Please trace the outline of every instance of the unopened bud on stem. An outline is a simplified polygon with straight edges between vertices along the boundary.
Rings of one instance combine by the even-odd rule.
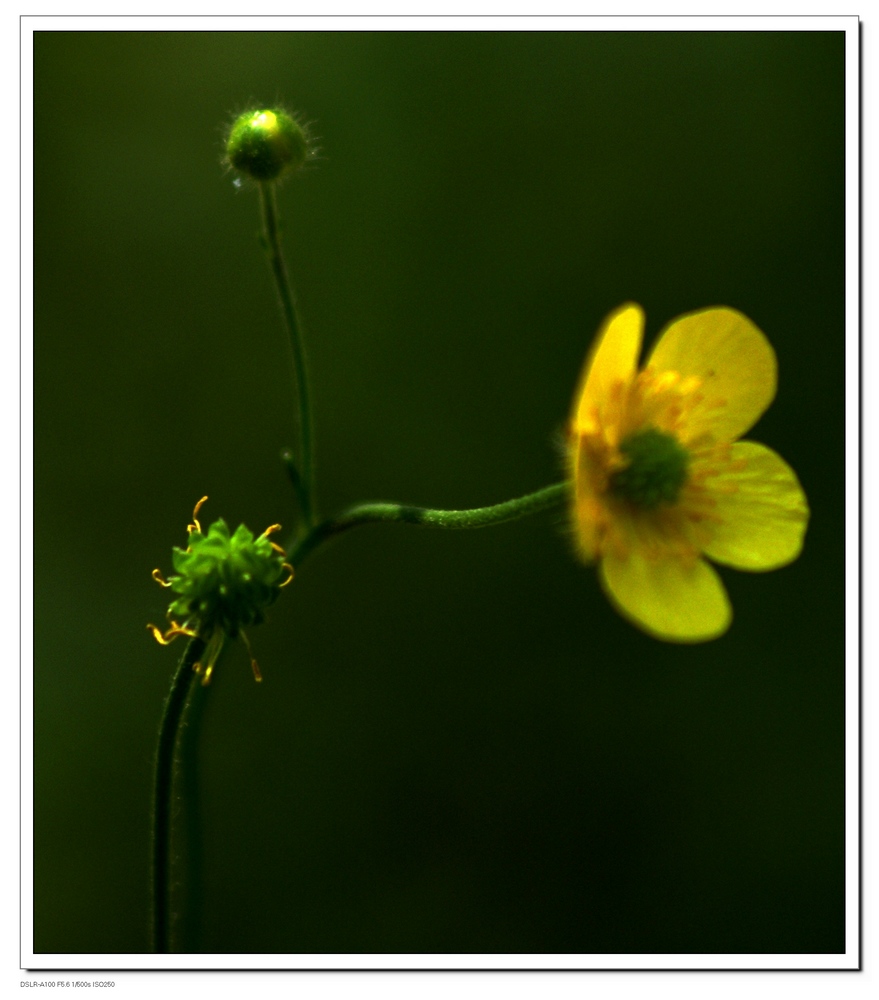
[[[226,145],[226,156],[231,166],[259,182],[274,180],[284,173],[297,170],[303,165],[308,155],[308,138],[303,128],[286,112],[279,110],[253,110],[240,115],[233,124]]]

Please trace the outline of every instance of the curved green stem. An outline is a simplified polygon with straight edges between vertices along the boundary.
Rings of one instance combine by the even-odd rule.
[[[374,503],[358,505],[317,525],[293,548],[289,558],[294,567],[298,567],[313,550],[336,535],[359,525],[377,522],[399,522],[427,527],[450,529],[469,529],[489,526],[517,519],[558,505],[568,494],[569,482],[562,482],[527,495],[492,506],[463,510],[440,510],[393,503]]]
[[[203,685],[203,673],[200,682],[191,685],[179,729],[175,755],[171,842],[172,848],[172,862],[170,876],[172,917],[169,929],[171,951],[191,953],[201,951],[203,915],[205,836],[202,812],[201,765],[199,751],[204,721],[211,700],[208,696],[211,687]],[[226,650],[227,642],[215,665],[217,670]]]
[[[196,674],[193,668],[205,650],[205,642],[197,636],[188,643],[172,681],[171,689],[165,703],[159,734],[154,776],[152,847],[152,941],[154,953],[170,953],[170,867],[171,813],[175,751],[182,715]]]
[[[258,183],[266,250],[279,297],[283,318],[288,334],[288,343],[298,402],[299,447],[297,476],[295,481],[303,523],[306,530],[313,526],[315,517],[313,498],[313,436],[311,408],[305,354],[295,301],[281,249],[275,186],[272,181]]]

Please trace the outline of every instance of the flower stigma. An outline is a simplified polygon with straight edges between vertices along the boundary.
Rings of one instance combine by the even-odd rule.
[[[639,507],[653,509],[664,503],[675,503],[687,478],[690,454],[672,434],[651,427],[627,436],[619,445],[619,451],[628,464],[611,474],[609,484],[611,492]]]

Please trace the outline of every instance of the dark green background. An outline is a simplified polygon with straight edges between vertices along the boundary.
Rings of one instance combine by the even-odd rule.
[[[266,681],[256,687],[240,643],[225,658],[207,697],[200,738],[202,840],[183,879],[201,892],[200,918],[183,921],[184,948],[209,952],[836,952],[844,950],[843,683],[844,46],[842,33],[37,33],[35,40],[35,951],[139,952],[147,949],[150,767],[162,703],[181,647],[160,649],[144,626],[161,619],[168,598],[149,577],[183,541],[194,500],[211,495],[202,518],[291,527],[292,495],[277,454],[294,439],[288,370],[273,288],[259,244],[256,191],[237,190],[220,164],[224,123],[250,103],[282,101],[314,123],[321,159],[280,193],[286,244],[305,319],[316,410],[319,492],[324,512],[358,500],[385,499],[457,508],[489,504],[542,487],[561,475],[557,443],[585,352],[603,316],[627,299],[646,307],[649,339],[676,314],[720,303],[745,311],[769,336],[780,358],[779,395],[750,436],[775,448],[798,470],[813,511],[804,554],[792,567],[760,576],[721,570],[737,614],[728,636],[686,648],[651,641],[617,616],[572,550],[562,516],[544,515],[476,533],[433,532],[395,525],[362,527],[308,561],[253,641]]]

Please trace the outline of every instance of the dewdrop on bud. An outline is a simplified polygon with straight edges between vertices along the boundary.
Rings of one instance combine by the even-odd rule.
[[[240,115],[232,125],[226,145],[226,155],[229,165],[258,182],[274,180],[284,173],[297,170],[303,165],[308,155],[308,139],[304,130],[291,116],[280,110],[253,110]]]

